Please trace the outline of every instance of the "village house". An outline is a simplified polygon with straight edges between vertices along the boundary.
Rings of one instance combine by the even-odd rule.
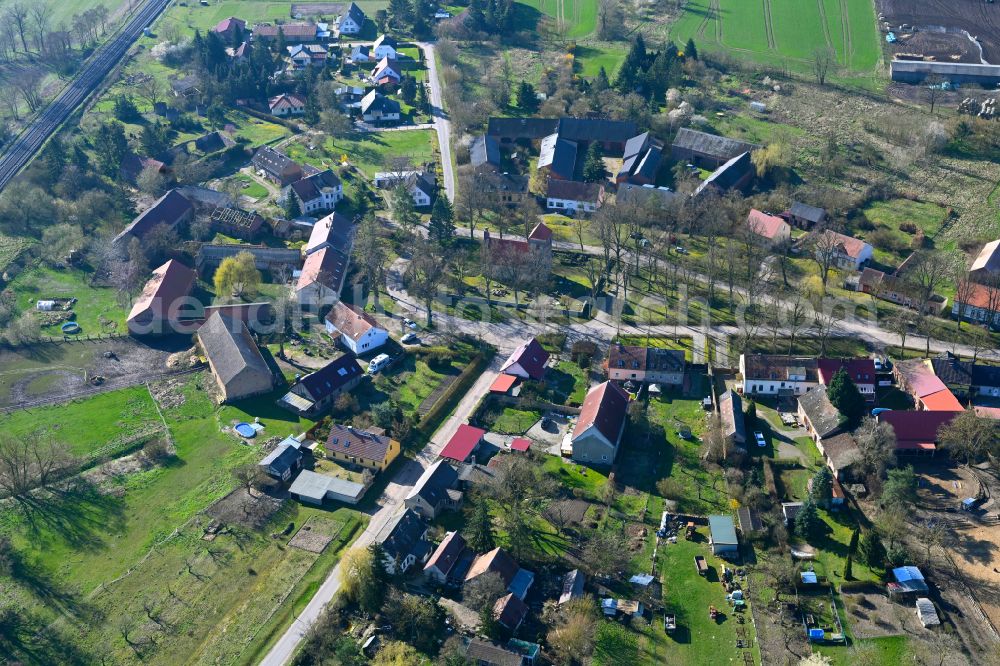
[[[325,325],[327,333],[336,341],[357,355],[363,355],[381,347],[387,342],[389,335],[387,330],[378,325],[377,321],[363,310],[353,305],[338,301],[325,316]]]
[[[289,493],[292,498],[304,503],[316,506],[321,506],[325,500],[331,500],[351,505],[357,504],[362,498],[367,488],[363,484],[319,473],[309,470],[302,470],[295,479],[289,489]]]
[[[793,202],[788,212],[787,217],[789,222],[796,227],[805,230],[809,230],[818,225],[820,225],[826,220],[826,211],[822,208],[817,207],[798,202]]]
[[[367,64],[375,60],[374,54],[370,45],[364,44],[358,44],[353,47],[350,53],[347,57],[349,62],[356,65]]]
[[[726,390],[718,399],[720,419],[722,423],[723,433],[731,445],[745,449],[747,440],[745,420],[741,397],[734,391]]]
[[[328,458],[352,465],[360,466],[378,472],[384,471],[400,454],[400,442],[385,435],[355,428],[348,425],[332,424],[324,449]]]
[[[861,460],[862,456],[856,441],[850,433],[843,432],[817,441],[816,442],[817,447],[823,457],[825,463],[832,473],[834,479],[842,479],[851,477],[850,468]]]
[[[427,541],[428,526],[418,514],[408,509],[397,514],[380,532],[381,542],[385,555],[384,565],[386,572],[392,575],[404,573],[416,564],[423,565],[431,554],[432,544]]]
[[[671,156],[673,160],[691,164],[697,167],[705,169],[717,169],[731,160],[743,154],[747,154],[762,147],[759,145],[703,132],[687,128],[680,128],[671,146]]]
[[[485,574],[494,573],[500,577],[509,592],[522,601],[525,598],[534,581],[534,576],[533,572],[521,568],[517,561],[500,546],[486,553],[478,555],[474,560],[465,577],[465,584]]]
[[[197,330],[197,340],[206,358],[221,395],[221,402],[230,402],[269,392],[274,387],[274,376],[247,327],[242,321],[227,318],[219,313],[215,313]]]
[[[684,351],[649,347],[631,346],[612,344],[608,352],[608,378],[613,381],[620,382],[659,384],[670,386],[679,386],[683,384],[686,364]]]
[[[808,434],[818,443],[841,432],[843,428],[843,420],[841,414],[828,398],[826,386],[820,386],[798,396],[798,418],[803,424]]]
[[[662,162],[663,144],[652,137],[648,131],[628,139],[624,147],[622,164],[615,175],[614,181],[619,184],[628,183],[639,185],[654,184]]]
[[[866,400],[870,402],[874,402],[877,381],[875,365],[873,360],[869,358],[841,359],[832,359],[822,358],[817,360],[817,374],[820,384],[827,387],[839,370],[843,368],[851,381]]]
[[[501,260],[506,256],[527,255],[531,256],[534,265],[547,271],[551,271],[553,231],[541,221],[533,229],[526,240],[511,237],[501,238],[494,237],[487,228],[483,233],[483,249]]]
[[[540,171],[544,171],[551,179],[568,180],[576,180],[578,167],[582,166],[583,158],[591,144],[598,143],[607,155],[623,155],[628,140],[636,135],[635,123],[628,121],[621,121],[564,117],[555,122],[554,131],[542,137],[539,147],[539,156],[536,167]],[[522,138],[517,123],[494,123],[492,118],[486,134],[500,138],[502,142],[509,137],[496,135],[497,128],[503,125],[509,125],[518,140]],[[547,121],[540,120],[532,124],[524,123],[523,127],[542,127]],[[522,119],[509,119],[516,121]]]
[[[468,547],[463,537],[456,531],[449,531],[428,560],[424,568],[424,575],[441,584],[457,584],[464,580],[465,575],[475,556]]]
[[[342,35],[358,35],[362,30],[366,19],[366,15],[356,3],[352,2],[347,10],[339,19],[337,23],[338,32]]]
[[[962,361],[950,352],[946,352],[942,355],[931,359],[932,366],[935,374],[947,387],[954,394],[969,397],[973,396],[1000,397],[1000,366],[993,366],[974,363],[970,361]]]
[[[126,321],[130,335],[163,335],[179,331],[190,314],[193,304],[187,300],[195,282],[196,275],[194,271],[175,260],[169,260],[154,270],[139,296],[133,304]]]
[[[528,607],[523,600],[517,597],[513,593],[509,593],[497,600],[493,609],[493,616],[497,623],[511,633],[515,633],[523,622],[528,612]]]
[[[323,46],[319,44],[297,44],[295,45],[286,47],[293,70],[301,70],[313,66],[322,67],[326,62],[328,55],[327,49]]]
[[[376,86],[398,86],[402,78],[403,69],[399,63],[395,58],[383,57],[375,66],[372,70],[369,76],[369,82]]]
[[[475,638],[466,638],[462,640],[465,647],[464,656],[468,663],[477,666],[533,666],[535,660],[527,656],[520,651],[512,648],[516,647],[514,638],[509,642],[507,647]]]
[[[354,227],[352,222],[342,214],[334,212],[325,216],[313,224],[307,243],[303,248],[303,253],[307,256],[321,249],[330,247],[346,254],[350,252],[353,241]]]
[[[131,184],[135,184],[142,173],[147,170],[154,171],[168,179],[171,177],[171,170],[163,161],[148,157],[141,156],[130,151],[123,157],[119,171],[123,179]]]
[[[283,482],[289,481],[294,474],[301,469],[303,458],[300,441],[293,437],[288,437],[280,443],[257,464],[269,476]]]
[[[522,378],[539,381],[544,378],[546,365],[549,359],[550,355],[535,338],[531,339],[521,344],[508,358],[501,368],[500,373]]]
[[[397,40],[385,34],[381,34],[376,40],[373,45],[373,52],[376,59],[381,59],[386,58],[393,59],[397,59],[397,55],[398,44]]]
[[[291,183],[286,191],[285,197],[295,195],[303,215],[322,211],[330,211],[344,198],[343,187],[339,178],[330,168],[312,174]]]
[[[348,353],[329,363],[322,368],[303,377],[292,385],[287,393],[277,402],[282,407],[307,418],[319,416],[329,410],[336,398],[357,386],[365,375],[355,356]]]
[[[302,307],[319,308],[336,302],[339,298],[349,263],[349,255],[332,247],[325,247],[309,254],[306,258],[293,292],[297,301]]]
[[[791,227],[786,221],[779,217],[762,212],[753,208],[749,214],[746,221],[749,232],[763,239],[770,245],[778,245],[789,242],[791,238]]]
[[[249,40],[245,40],[234,47],[226,47],[226,51],[227,55],[238,63],[241,63],[249,61],[252,51],[252,44]]]
[[[965,320],[994,327],[1000,327],[1000,284],[992,285],[973,284],[969,289],[961,289],[956,294],[952,309],[952,316],[956,319],[960,317]]]
[[[233,17],[228,17],[218,22],[218,23],[210,29],[221,38],[225,44],[230,45],[236,44],[242,42],[247,33],[245,20]]]
[[[304,115],[305,111],[306,102],[304,98],[298,95],[283,93],[277,96],[269,98],[268,103],[268,107],[271,114],[275,116],[284,117]]]
[[[431,171],[381,172],[375,174],[374,183],[375,187],[381,189],[392,189],[402,185],[408,190],[416,208],[429,208],[433,201],[436,190],[435,177]]]
[[[860,271],[866,262],[870,261],[874,255],[872,246],[861,240],[827,229],[815,240],[813,251],[817,256],[828,254],[833,265],[841,269]]]
[[[969,272],[969,278],[974,282],[990,284],[995,283],[998,276],[1000,276],[1000,240],[995,240],[985,244],[970,267]]]
[[[509,208],[513,208],[525,200],[529,193],[530,177],[508,173],[502,173],[493,169],[488,170],[484,166],[481,170],[481,178],[478,184],[479,190],[488,196],[494,205],[504,205]]]
[[[556,132],[560,119],[552,118],[524,118],[492,117],[488,119],[486,135],[494,138],[502,144],[515,143],[531,143],[542,139]]]
[[[906,307],[916,309],[916,299],[909,294],[910,286],[895,276],[873,268],[866,266],[862,271],[858,281],[858,291]]]
[[[429,520],[433,520],[444,511],[457,509],[460,505],[463,497],[461,492],[457,490],[458,480],[458,472],[445,459],[440,459],[428,467],[424,471],[404,500],[404,505]]]
[[[263,146],[256,151],[252,160],[252,167],[267,178],[283,187],[303,178],[304,174],[301,166],[280,152],[268,146]]]
[[[742,379],[742,393],[746,396],[758,395],[795,396],[805,393],[819,384],[817,359],[812,358],[757,354],[740,354],[739,368]]]
[[[361,99],[361,117],[365,122],[380,123],[398,123],[401,118],[401,106],[398,102],[373,89]]]
[[[483,441],[487,431],[466,424],[461,424],[455,433],[446,444],[439,454],[441,458],[461,463],[468,462]]]
[[[253,26],[252,33],[253,39],[265,42],[269,42],[278,38],[279,33],[283,35],[286,42],[294,44],[303,43],[313,43],[319,40],[317,24],[313,23],[287,23],[285,24],[258,24]]]
[[[964,408],[947,387],[942,380],[936,376],[932,363],[926,359],[909,359],[897,361],[893,368],[893,372],[900,389],[910,394],[914,400],[918,410],[935,411],[962,411]]]
[[[355,86],[341,86],[334,89],[334,94],[341,106],[346,110],[360,108],[360,104],[365,94],[364,88]]]
[[[154,228],[159,225],[164,225],[171,229],[175,229],[184,224],[188,224],[192,219],[195,211],[193,203],[175,189],[171,189],[137,217],[118,234],[111,242],[115,245],[119,245],[131,238],[141,239]]]
[[[585,399],[575,426],[569,437],[573,460],[603,465],[613,464],[626,423],[629,395],[611,381],[607,381],[589,390]]]
[[[603,203],[605,198],[605,186],[600,183],[592,183],[564,180],[550,179],[546,191],[546,208],[553,211],[557,211],[572,215],[582,212],[587,213],[595,212]]]

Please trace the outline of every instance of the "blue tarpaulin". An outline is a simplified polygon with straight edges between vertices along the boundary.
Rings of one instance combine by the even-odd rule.
[[[814,629],[809,629],[808,636],[810,640],[823,640],[825,635],[824,629],[816,628]]]
[[[801,574],[801,579],[803,583],[810,584],[816,584],[818,581],[817,574],[812,571],[802,571]]]

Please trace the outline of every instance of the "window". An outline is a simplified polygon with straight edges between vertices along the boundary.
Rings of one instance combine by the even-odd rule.
[[[608,460],[608,456],[606,455],[602,455],[602,461],[606,461]]]

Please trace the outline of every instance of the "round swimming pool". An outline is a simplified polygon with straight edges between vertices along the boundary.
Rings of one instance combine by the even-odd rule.
[[[256,431],[250,424],[245,422],[240,423],[236,424],[235,429],[237,433],[241,436],[245,438],[251,438],[256,435]]]
[[[61,329],[63,333],[70,334],[75,334],[80,332],[81,328],[78,323],[74,322],[66,322],[61,325]]]

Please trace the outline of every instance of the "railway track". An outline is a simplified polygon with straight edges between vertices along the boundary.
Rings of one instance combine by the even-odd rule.
[[[149,0],[132,15],[113,38],[97,50],[76,76],[42,112],[12,143],[9,148],[0,158],[0,191],[31,161],[46,141],[99,86],[101,82],[122,59],[147,26],[166,8],[170,0]]]

